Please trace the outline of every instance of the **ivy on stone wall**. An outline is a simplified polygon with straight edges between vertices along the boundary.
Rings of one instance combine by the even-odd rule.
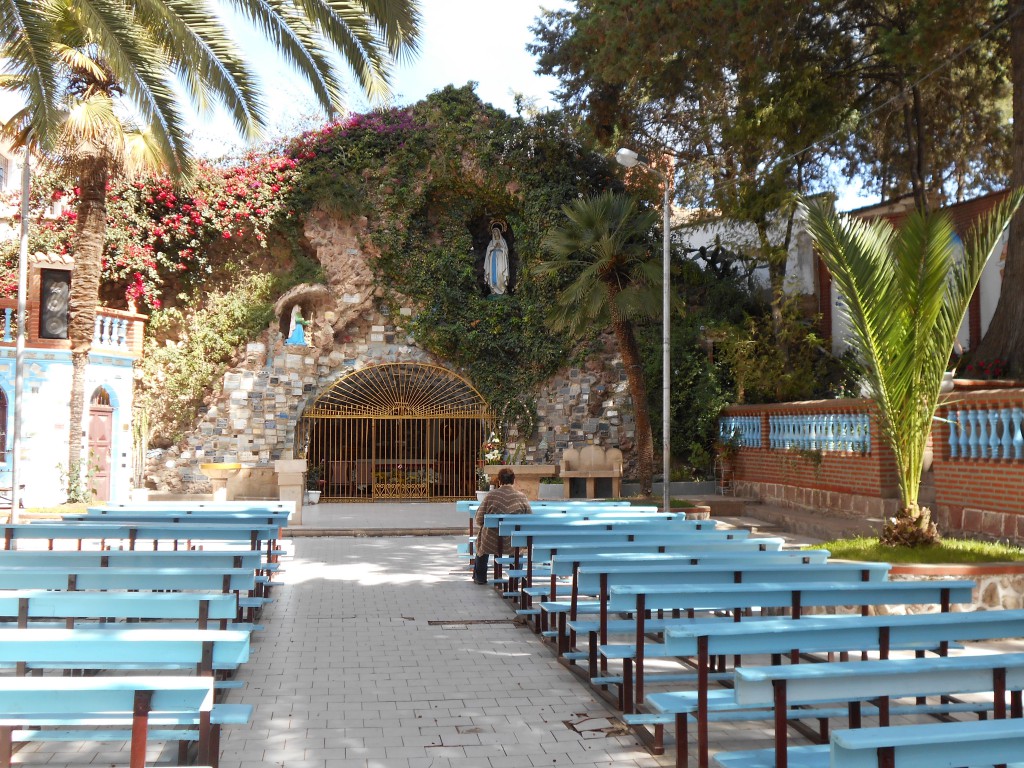
[[[345,216],[366,215],[374,267],[380,288],[387,298],[408,297],[417,308],[408,328],[419,345],[463,371],[498,412],[504,404],[532,391],[569,360],[570,346],[547,331],[543,316],[560,286],[534,278],[530,267],[542,259],[538,244],[544,231],[561,215],[560,208],[567,200],[614,184],[609,161],[580,146],[559,116],[543,115],[527,121],[484,105],[469,87],[448,87],[412,107],[355,118],[302,135],[288,149],[302,164],[290,208],[333,207]],[[508,223],[514,266],[514,290],[506,296],[487,296],[482,280],[482,258],[492,218]]]

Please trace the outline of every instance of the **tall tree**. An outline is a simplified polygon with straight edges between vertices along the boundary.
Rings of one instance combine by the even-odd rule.
[[[921,209],[964,198],[969,192],[986,191],[1001,187],[1006,178],[1008,129],[1004,107],[1009,90],[1003,41],[1004,31],[993,15],[996,0],[849,0],[837,6],[837,20],[850,44],[852,54],[844,74],[851,81],[856,117],[840,154],[850,178],[856,178],[886,200],[910,194]]]
[[[853,51],[849,40],[826,13],[812,13],[807,3],[788,0],[680,0],[670,3],[629,3],[624,0],[580,0],[574,9],[547,13],[535,28],[540,72],[557,76],[563,85],[559,98],[566,110],[589,126],[599,142],[637,145],[651,156],[676,155],[678,200],[687,206],[710,211],[749,230],[741,249],[768,267],[774,297],[773,312],[777,334],[781,338],[781,300],[787,256],[794,233],[793,194],[811,190],[828,172],[823,160],[829,137],[841,128],[851,112],[852,92],[843,71]]]
[[[571,281],[560,293],[548,316],[549,325],[553,331],[578,337],[597,328],[612,327],[622,357],[634,410],[639,479],[642,494],[651,495],[653,485],[653,442],[646,383],[634,329],[635,321],[652,317],[660,306],[661,273],[660,254],[650,238],[658,219],[657,210],[641,211],[635,199],[618,193],[606,192],[596,196],[577,200],[561,208],[567,221],[547,232],[542,245],[552,258],[537,267],[541,273],[560,275]]]
[[[4,128],[24,144],[30,141],[45,149],[56,149],[56,160],[77,179],[80,191],[70,304],[69,334],[74,369],[70,411],[69,473],[81,472],[85,372],[91,347],[106,224],[107,180],[130,160],[147,158],[179,177],[188,177],[192,164],[190,149],[177,108],[179,98],[173,86],[175,79],[201,112],[215,99],[227,106],[243,135],[257,137],[264,121],[258,90],[214,5],[186,0],[141,0],[131,3],[90,0],[38,0],[30,4],[9,0],[0,6],[9,24],[0,33],[6,66],[0,86],[21,92],[27,104]],[[325,109],[332,113],[343,105],[344,91],[324,46],[332,46],[352,68],[365,92],[376,99],[387,95],[390,60],[416,49],[418,16],[416,0],[361,0],[314,0],[295,7],[271,5],[255,0],[238,0],[233,4],[254,22],[298,70]],[[145,130],[138,130],[123,116],[135,112]],[[40,56],[45,57],[46,69],[36,69]]]
[[[985,360],[1001,359],[1006,361],[1010,371],[1017,375],[1024,374],[1024,302],[1020,298],[1024,290],[1024,214],[1019,209],[1011,221],[999,299],[988,329],[975,353],[976,359]],[[1012,113],[1013,117],[1011,151],[1011,183],[1014,188],[1024,188],[1024,0],[1008,0],[1007,4],[1012,81]]]

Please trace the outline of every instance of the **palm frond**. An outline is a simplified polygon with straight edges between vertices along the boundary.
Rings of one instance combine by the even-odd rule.
[[[924,453],[938,399],[945,366],[984,266],[1022,197],[1016,193],[982,220],[960,264],[955,260],[955,233],[947,215],[916,213],[908,217],[898,234],[887,222],[870,223],[838,215],[819,200],[806,203],[808,229],[845,302],[855,346],[866,365],[872,395],[878,405],[881,421],[896,461],[901,495],[905,508],[916,507]]]

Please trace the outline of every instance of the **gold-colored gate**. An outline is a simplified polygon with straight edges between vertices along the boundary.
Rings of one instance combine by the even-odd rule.
[[[448,499],[474,496],[476,464],[483,441],[492,428],[493,418],[481,395],[463,378],[438,366],[416,363],[391,363],[371,366],[345,376],[318,397],[305,412],[299,426],[299,446],[304,446],[308,465],[321,467],[321,501],[384,499]]]

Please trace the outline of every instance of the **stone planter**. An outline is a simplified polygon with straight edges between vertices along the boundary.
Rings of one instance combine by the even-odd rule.
[[[319,503],[320,497],[322,492],[318,489],[319,490],[309,490],[305,491],[306,501],[309,504],[314,505]]]
[[[952,611],[1015,609],[1024,609],[1024,562],[1009,563],[949,564],[894,564],[889,575],[894,580],[907,580],[970,579],[976,582],[972,605],[952,605]]]
[[[515,486],[531,500],[539,499],[539,482],[542,477],[553,477],[557,475],[557,465],[493,465],[489,464],[482,467],[493,485],[497,485],[496,477],[500,470],[506,467],[512,469],[516,477]]]
[[[540,483],[538,486],[538,499],[547,500],[560,500],[564,498],[564,491],[563,489],[564,483],[561,482],[557,483]]]
[[[478,502],[482,502],[486,497],[489,491],[484,491],[476,490],[476,497]]]

